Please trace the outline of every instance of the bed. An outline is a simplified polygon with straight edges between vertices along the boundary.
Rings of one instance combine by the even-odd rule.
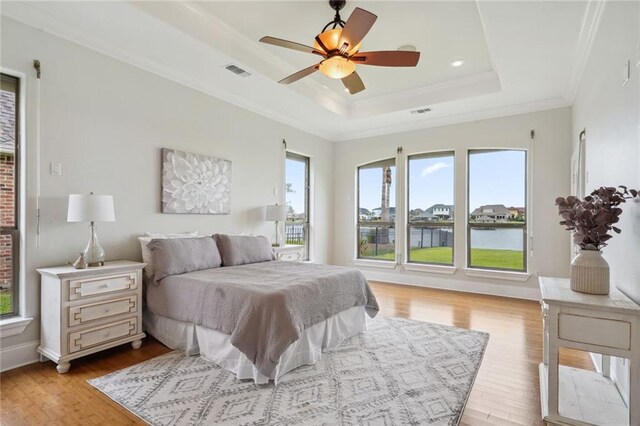
[[[302,365],[315,363],[320,357],[323,350],[337,346],[345,339],[365,330],[365,314],[374,317],[378,311],[377,302],[363,274],[356,269],[303,262],[274,261],[270,258],[264,261],[194,270],[165,276],[146,285],[146,308],[144,314],[144,326],[149,333],[170,348],[184,350],[191,355],[199,354],[204,358],[234,373],[238,379],[250,379],[261,385],[273,379],[276,383],[284,374]],[[219,242],[223,265],[225,256],[225,245]]]

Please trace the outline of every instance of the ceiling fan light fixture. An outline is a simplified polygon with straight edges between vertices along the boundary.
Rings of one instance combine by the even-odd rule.
[[[325,31],[318,35],[318,37],[326,48],[328,53],[334,50],[339,50],[343,46],[339,46],[340,36],[341,38],[342,28]],[[348,50],[345,51],[344,54],[351,55],[357,52],[360,48],[362,43],[358,43],[355,47],[348,46]],[[324,50],[318,42],[314,40],[314,47],[316,50],[323,51]]]
[[[356,68],[356,64],[344,57],[340,56],[334,56],[325,60],[320,63],[319,70],[326,76],[330,78],[337,79],[341,79],[348,76],[354,72]]]

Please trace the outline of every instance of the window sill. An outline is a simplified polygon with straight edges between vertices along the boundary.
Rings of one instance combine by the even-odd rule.
[[[386,269],[395,269],[397,265],[394,261],[384,261],[364,259],[355,259],[352,261],[352,265],[355,266],[370,267]]]
[[[441,274],[451,275],[456,272],[457,268],[453,266],[439,265],[423,264],[411,263],[407,263],[402,266],[406,271],[427,272]]]
[[[464,273],[468,276],[473,277],[504,280],[526,282],[531,276],[531,274],[522,272],[513,272],[505,271],[489,270],[466,268]]]
[[[5,337],[16,335],[23,333],[24,331],[33,320],[33,318],[27,318],[19,316],[14,316],[16,317],[12,317],[0,320],[0,337],[4,338]]]

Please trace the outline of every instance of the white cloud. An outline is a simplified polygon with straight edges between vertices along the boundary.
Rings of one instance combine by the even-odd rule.
[[[426,176],[435,172],[442,169],[449,167],[449,164],[447,164],[443,162],[439,162],[423,169],[421,173],[421,177],[426,177]]]

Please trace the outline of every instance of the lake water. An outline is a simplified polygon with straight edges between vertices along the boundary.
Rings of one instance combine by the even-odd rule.
[[[482,248],[512,250],[523,250],[523,231],[520,229],[504,229],[484,230],[471,229],[471,248]],[[422,230],[418,228],[411,228],[411,247],[453,246],[453,233],[445,229],[430,229],[426,228]],[[363,228],[361,229],[363,238],[365,238],[366,234],[375,235],[375,228]],[[389,236],[390,242],[395,242],[395,229],[389,229]]]

